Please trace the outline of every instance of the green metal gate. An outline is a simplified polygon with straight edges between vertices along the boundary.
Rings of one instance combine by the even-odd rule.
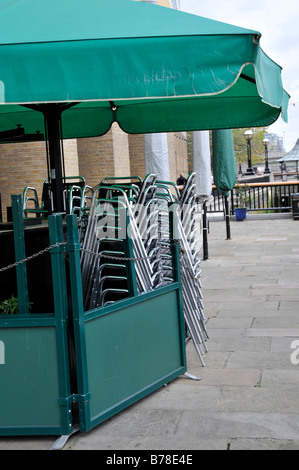
[[[85,312],[83,308],[80,257],[81,246],[78,237],[77,218],[73,215],[66,216],[66,229],[61,215],[57,214],[49,217],[50,244],[56,246],[50,250],[51,257],[54,303],[54,312],[47,314],[30,314],[26,292],[26,262],[17,266],[18,294],[21,301],[19,315],[0,315],[0,340],[3,353],[0,359],[0,435],[21,435],[32,434],[70,435],[78,424],[81,431],[87,431],[186,371],[184,325],[180,284],[179,249],[175,243],[172,249],[174,282],[149,292],[137,295],[134,286],[134,264],[130,268],[132,289],[131,297]],[[20,200],[16,198],[13,204],[17,261],[26,257],[21,223],[16,231],[20,218]],[[66,273],[66,255],[69,266],[70,280]]]
[[[66,290],[66,280],[64,250],[63,246],[59,246],[51,251],[51,258],[55,312],[47,314],[29,314],[26,263],[16,265],[18,286],[19,309],[20,313],[16,315],[0,315],[0,339],[3,345],[3,355],[0,367],[0,435],[19,435],[40,434],[49,435],[70,434],[72,430],[72,409],[68,399],[71,394],[68,341],[68,316]],[[13,197],[14,231],[16,254],[16,262],[25,257],[24,233],[21,222],[21,201],[19,197]],[[53,217],[49,221],[50,243],[63,242],[62,224],[57,223],[57,218]]]

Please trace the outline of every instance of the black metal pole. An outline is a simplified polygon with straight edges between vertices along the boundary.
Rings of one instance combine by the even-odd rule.
[[[48,142],[51,186],[53,197],[53,212],[64,212],[63,195],[63,187],[62,166],[61,143],[60,125],[61,113],[61,108],[56,104],[46,104],[43,112],[46,120]]]
[[[266,144],[265,147],[265,168],[264,173],[267,174],[271,173],[271,171],[268,164],[268,148]]]
[[[207,209],[206,202],[204,202],[203,205],[203,260],[207,260],[208,258],[208,232],[207,213]]]
[[[246,174],[251,175],[255,174],[252,168],[251,151],[251,143],[249,138],[247,141],[247,151],[248,163],[248,167],[246,173]]]
[[[225,208],[225,213],[226,229],[227,239],[231,239],[230,221],[229,206],[228,196],[226,195],[224,196]]]

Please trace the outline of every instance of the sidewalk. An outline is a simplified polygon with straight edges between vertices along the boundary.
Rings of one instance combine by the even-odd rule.
[[[118,450],[187,450],[202,449],[299,450],[299,362],[299,294],[299,221],[288,219],[250,220],[242,222],[231,222],[231,240],[226,240],[225,222],[210,222],[209,247],[209,259],[202,262],[202,282],[207,328],[210,338],[207,343],[209,350],[205,357],[206,367],[202,367],[191,341],[187,343],[188,372],[202,378],[198,381],[181,377],[117,415],[88,433],[76,433],[68,439],[64,449],[82,450],[93,449]],[[0,438],[0,449],[50,449],[56,439],[52,437]],[[292,343],[296,339],[298,343],[292,350]]]

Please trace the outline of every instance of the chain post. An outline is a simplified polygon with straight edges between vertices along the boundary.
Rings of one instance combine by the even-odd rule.
[[[14,239],[16,266],[17,286],[18,299],[19,311],[20,314],[29,315],[29,300],[28,291],[27,268],[26,263],[19,263],[22,259],[26,258],[25,248],[25,244],[24,225],[22,214],[22,201],[20,193],[19,195],[11,195]]]
[[[70,278],[73,320],[76,361],[77,379],[77,393],[80,397],[79,404],[79,422],[81,431],[88,431],[90,428],[90,398],[88,376],[88,371],[86,351],[86,343],[83,300],[82,287],[82,281],[80,257],[81,246],[79,240],[77,216],[73,214],[66,216],[68,244],[70,271]]]
[[[67,286],[64,248],[61,247],[65,244],[63,229],[62,214],[57,213],[48,217],[50,243],[52,243],[51,256],[52,279],[53,283],[54,307],[56,322],[57,347],[59,368],[59,391],[60,395],[59,402],[61,409],[62,425],[64,430],[64,434],[69,434],[72,430],[72,423],[71,404],[67,401],[71,394],[70,375],[70,366],[68,336],[68,309]]]

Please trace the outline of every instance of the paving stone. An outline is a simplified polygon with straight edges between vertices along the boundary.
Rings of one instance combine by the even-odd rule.
[[[262,377],[260,382],[262,386],[271,386],[281,388],[282,392],[286,386],[290,385],[290,384],[294,386],[294,389],[298,389],[299,379],[299,365],[290,370],[282,370],[278,369],[272,370],[263,370]]]
[[[241,387],[239,386],[222,386],[217,402],[216,409],[218,411],[269,413],[299,414],[299,396],[297,388],[292,384],[285,385],[283,388],[272,386],[265,386],[265,382],[261,381],[252,386]]]
[[[298,415],[277,413],[227,412],[212,412],[207,416],[203,416],[195,412],[185,411],[182,415],[177,428],[176,435],[181,436],[188,440],[189,437],[201,439],[199,438],[204,435],[206,440],[213,438],[217,439],[248,438],[264,438],[298,440],[299,434],[299,424]]]
[[[269,351],[271,347],[271,338],[265,337],[248,337],[243,336],[235,338],[230,338],[228,345],[227,337],[210,337],[208,344],[209,348],[209,355],[211,351],[227,351],[231,352],[236,351]]]
[[[229,357],[227,363],[227,368],[234,368],[263,369],[288,369],[292,370],[295,366],[291,363],[290,354],[289,352],[258,352],[252,351],[248,352],[240,351],[232,352]]]
[[[210,318],[207,323],[207,327],[210,331],[210,327],[212,329],[217,329],[221,328],[226,329],[241,329],[250,328],[251,325],[253,321],[253,319],[249,317],[236,317],[238,316],[231,318],[227,317],[223,318],[221,314],[215,318]]]
[[[30,451],[39,450],[50,450],[56,440],[56,437],[32,436],[20,436],[16,437],[12,436],[10,437],[0,437],[0,450],[26,450]]]
[[[297,328],[291,328],[291,325],[289,325],[289,328],[254,328],[246,329],[244,334],[249,337],[259,336],[276,337],[288,337],[299,338],[299,329]]]
[[[299,440],[289,440],[275,439],[255,438],[241,439],[235,438],[237,439],[231,439],[228,445],[229,450],[299,450]]]
[[[190,372],[201,376],[203,385],[216,386],[228,385],[232,385],[240,387],[254,386],[260,381],[261,373],[259,369],[217,369],[205,368],[200,371],[200,370],[193,368],[192,370],[190,367]]]
[[[272,328],[280,329],[284,329],[288,330],[291,324],[294,329],[299,330],[299,316],[295,312],[291,315],[282,315],[274,317],[259,317],[254,319],[251,326],[253,329],[258,328],[268,329],[266,328],[274,329]]]
[[[298,342],[297,344],[295,343],[294,345],[294,341],[298,341],[292,337],[288,337],[282,336],[284,337],[275,337],[271,338],[271,342],[270,351],[277,352],[289,352],[290,355],[293,351],[293,350],[298,348]]]

